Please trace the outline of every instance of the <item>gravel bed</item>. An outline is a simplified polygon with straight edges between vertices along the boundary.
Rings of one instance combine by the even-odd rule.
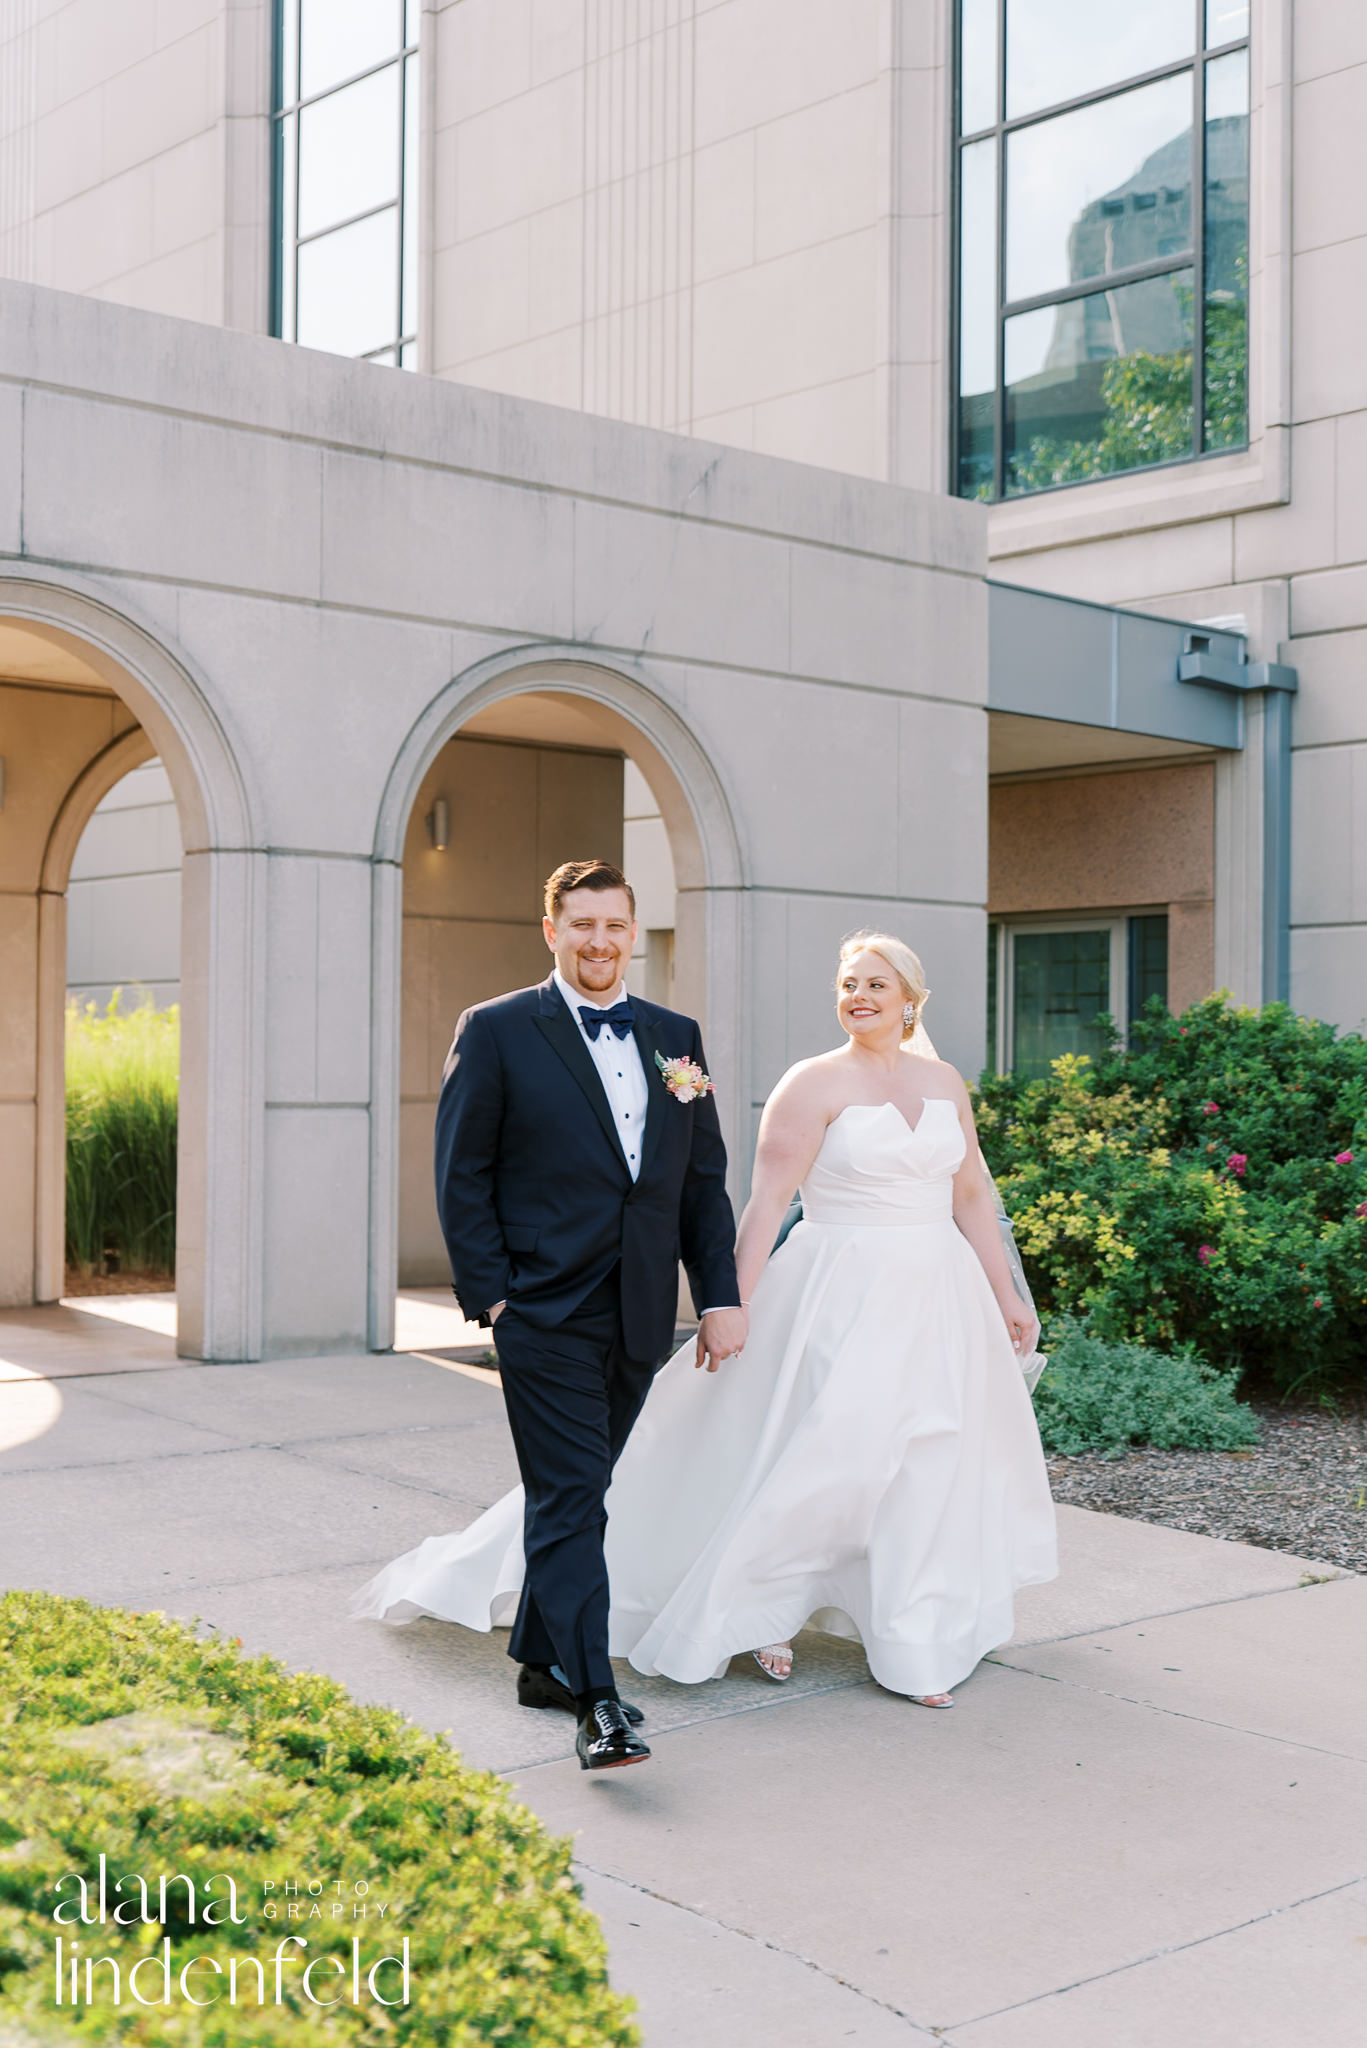
[[[1367,1572],[1367,1399],[1331,1412],[1313,1408],[1291,1408],[1252,1400],[1263,1431],[1258,1446],[1234,1452],[1167,1451],[1141,1447],[1109,1462],[1096,1453],[1048,1460],[1054,1497],[1061,1502],[1287,1552],[1357,1572]]]

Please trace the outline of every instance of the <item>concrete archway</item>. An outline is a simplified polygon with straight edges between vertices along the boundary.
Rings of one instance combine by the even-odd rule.
[[[474,720],[515,698],[571,706],[587,715],[601,744],[631,758],[650,784],[664,820],[676,871],[678,1005],[703,1020],[711,1068],[719,1076],[728,1148],[734,1162],[747,1125],[748,1073],[740,1009],[747,864],[733,804],[714,763],[641,664],[605,663],[594,649],[530,647],[507,651],[456,677],[415,722],[392,769],[376,821],[372,906],[373,1008],[372,1012],[370,1330],[371,1348],[387,1349],[393,1340],[394,1299],[398,1266],[400,1071],[404,843],[410,815],[422,781],[442,748]]]
[[[38,692],[65,675],[87,697],[114,699],[136,723],[88,744],[74,741],[56,762],[17,762],[24,788],[8,877],[14,957],[23,964],[11,981],[10,1003],[32,1018],[30,1141],[33,1161],[30,1252],[33,1299],[52,1299],[60,1290],[64,1259],[65,1106],[64,1101],[65,891],[76,844],[97,803],[122,775],[155,752],[162,758],[175,793],[185,847],[182,930],[186,991],[181,1059],[177,1274],[180,1351],[196,1357],[248,1358],[261,1351],[260,1185],[262,1152],[260,914],[255,808],[240,757],[216,712],[206,683],[160,633],[85,581],[26,568],[0,572],[0,669]]]

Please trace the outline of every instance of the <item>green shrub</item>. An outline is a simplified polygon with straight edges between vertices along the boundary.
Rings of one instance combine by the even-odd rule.
[[[1046,1451],[1071,1456],[1093,1449],[1117,1458],[1131,1445],[1149,1445],[1162,1449],[1235,1449],[1257,1441],[1258,1419],[1235,1396],[1236,1374],[1221,1374],[1190,1354],[1166,1354],[1138,1344],[1108,1343],[1069,1317],[1052,1322],[1046,1341],[1051,1359],[1036,1389],[1036,1414]]]
[[[1256,1368],[1282,1392],[1323,1392],[1367,1371],[1367,1042],[1273,1005],[1254,1012],[1215,996],[1173,1019],[1154,1002],[1133,1030],[1130,1051],[1115,1049],[1095,1064],[1074,1055],[1057,1061],[1045,1081],[985,1076],[979,1090],[978,1125],[1042,1313],[1084,1316],[1097,1336],[1196,1351],[1221,1368]]]
[[[117,990],[105,1010],[68,1003],[66,1032],[67,1214],[67,1259],[89,1270],[100,1267],[107,1249],[115,1252],[124,1267],[172,1271],[175,1261],[177,1117],[178,1107],[179,1007],[156,1010],[148,1004],[120,1014]]]
[[[464,2048],[492,2042],[523,2048],[628,2048],[639,2041],[626,2002],[608,1988],[602,1934],[571,1879],[569,1843],[555,1839],[489,1775],[468,1769],[448,1746],[384,1710],[359,1706],[332,1680],[295,1673],[157,1615],[134,1615],[35,1592],[0,1598],[0,1963],[9,2043],[84,2039],[207,2048],[316,2048],[321,2037],[369,2048],[385,2043]],[[75,1871],[94,1888],[102,1852],[109,1877],[141,1874],[151,1892],[153,1925],[54,1926],[57,1880]],[[82,1957],[112,1956],[122,1964],[124,2004],[113,2007],[108,1969],[94,1975],[95,2003],[54,2011],[55,1939],[79,1937]],[[381,1956],[397,1954],[410,1940],[410,2003],[388,2007],[350,1997],[351,1939],[361,1940],[363,1973]],[[346,1995],[326,2012],[303,1995],[300,1967],[284,1967],[281,2004],[275,2004],[272,1958],[283,1937],[297,1930],[309,1944],[301,1959],[338,1957],[344,1978],[325,1961],[312,1981],[323,1997],[340,1981]],[[173,1999],[159,2008],[130,2002],[126,1972],[141,1954],[158,1958],[170,1938]],[[195,1954],[218,1959],[221,1979],[204,1963],[189,1980],[199,1997],[226,1983],[229,1958],[239,1958],[239,2001],[196,2008],[179,1994],[178,1974]],[[203,1924],[204,1880],[225,1872],[233,1877],[245,1926]],[[263,1884],[279,1904],[291,1879],[307,1913],[314,1879],[329,1910],[311,1919],[263,1918]],[[195,1883],[200,1917],[191,1922],[185,1886],[168,1882],[168,1919],[158,1921],[158,1878],[183,1873]],[[258,2003],[252,1954],[266,1962],[266,2004]],[[160,1961],[141,1972],[142,1990],[158,1995]],[[366,1918],[352,1919],[357,1884],[368,1884]],[[397,1999],[399,1970],[391,1965],[378,1988]]]

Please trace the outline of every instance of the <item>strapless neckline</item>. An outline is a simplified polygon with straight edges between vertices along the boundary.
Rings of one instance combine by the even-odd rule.
[[[894,1103],[890,1101],[880,1105],[848,1104],[827,1125],[827,1131],[853,1110],[860,1110],[876,1115],[890,1110],[897,1116],[910,1136],[914,1136],[919,1133],[930,1109],[937,1103],[947,1103],[952,1107],[951,1098],[926,1098],[923,1103],[921,1113],[914,1125],[909,1123],[903,1111]]]

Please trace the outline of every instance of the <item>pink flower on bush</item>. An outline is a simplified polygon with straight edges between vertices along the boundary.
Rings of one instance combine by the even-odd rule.
[[[1234,1152],[1228,1155],[1227,1166],[1230,1173],[1237,1177],[1243,1177],[1245,1173],[1247,1164],[1247,1155]]]
[[[1321,1296],[1318,1295],[1314,1297],[1312,1306],[1319,1308],[1323,1306],[1323,1301]]]
[[[1208,1245],[1203,1245],[1198,1248],[1197,1256],[1199,1261],[1203,1266],[1208,1265],[1213,1255],[1213,1248]]]
[[[1214,1115],[1219,1114],[1219,1105],[1211,1099],[1204,1106],[1204,1113],[1208,1115]]]
[[[1354,1214],[1359,1218],[1367,1219],[1367,1201],[1357,1206]]]
[[[1187,1035],[1187,1027],[1179,1027],[1179,1035]]]
[[[1345,1165],[1353,1163],[1354,1159],[1354,1155],[1351,1150],[1347,1150],[1335,1155],[1334,1162],[1337,1165]]]

